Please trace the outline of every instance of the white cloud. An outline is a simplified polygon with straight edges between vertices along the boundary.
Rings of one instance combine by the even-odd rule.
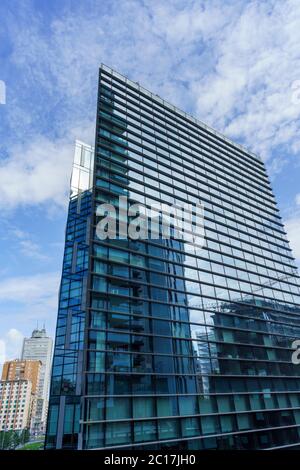
[[[24,305],[31,304],[29,305],[36,304],[38,305],[46,303],[55,306],[57,303],[58,292],[60,273],[45,273],[43,274],[38,274],[30,276],[9,277],[0,281],[0,304],[7,301],[17,303],[23,303]]]
[[[60,141],[52,142],[48,139],[40,137],[26,145],[18,145],[12,148],[10,159],[0,165],[0,177],[1,195],[0,204],[5,208],[14,207],[19,205],[47,203],[54,203],[58,205],[65,205],[66,197],[66,190],[71,169],[72,153],[73,149],[72,146]]]
[[[196,114],[203,120],[262,154],[263,158],[270,158],[271,152],[280,145],[286,150],[274,158],[273,168],[279,171],[286,162],[286,152],[297,153],[300,147],[300,105],[294,102],[292,85],[300,76],[300,61],[298,45],[300,41],[300,3],[295,0],[261,2],[236,0],[227,3],[220,0],[205,1],[195,0],[165,2],[149,0],[142,2],[127,0],[111,3],[109,10],[93,2],[93,15],[80,4],[72,10],[66,10],[52,21],[46,35],[42,30],[42,19],[24,6],[23,16],[27,19],[22,28],[18,22],[11,29],[12,50],[11,63],[25,80],[19,90],[20,96],[28,103],[28,93],[37,87],[41,100],[36,99],[29,111],[21,106],[22,99],[14,99],[13,106],[7,107],[8,118],[12,128],[22,135],[29,132],[25,145],[9,149],[9,157],[0,168],[0,182],[2,189],[1,205],[11,207],[21,205],[47,203],[61,204],[67,192],[74,137],[93,143],[97,82],[97,71],[100,63],[105,62],[183,108]],[[52,131],[53,136],[43,137],[42,127]]]
[[[0,339],[0,366],[2,366],[5,361],[8,360],[20,358],[24,336],[20,331],[14,328],[10,328]]]
[[[10,17],[9,36],[11,55],[6,59],[15,79],[7,83],[10,94],[8,104],[3,108],[11,135],[5,133],[6,147],[0,162],[1,211],[40,204],[52,215],[57,207],[64,207],[67,201],[74,142],[76,137],[93,145],[95,117],[98,67],[103,62],[145,86],[233,138],[241,141],[270,160],[271,172],[280,172],[292,154],[298,155],[300,148],[300,104],[293,99],[293,83],[300,78],[300,58],[299,54],[300,32],[300,2],[296,0],[269,1],[219,0],[170,0],[166,3],[159,0],[124,0],[109,2],[109,8],[105,8],[104,2],[92,2],[93,8],[87,9],[85,2],[75,2],[71,9],[65,9],[45,27],[43,17],[30,9],[30,3],[21,2],[15,18]],[[56,317],[59,273],[46,273],[27,277],[2,278],[0,282],[0,303],[3,308],[2,318],[14,319],[20,328],[39,318],[48,319],[53,324]],[[17,229],[15,236],[24,255],[37,258],[44,256],[35,240],[23,231]],[[287,221],[287,231],[296,257],[300,260],[299,232],[300,219],[296,216]],[[6,306],[14,304],[15,310],[6,312]],[[296,200],[300,205],[300,194]]]
[[[296,216],[285,221],[285,226],[287,233],[288,238],[290,242],[291,247],[293,251],[293,254],[296,259],[299,266],[300,266],[300,216]]]
[[[45,262],[50,263],[53,259],[53,250],[62,249],[62,243],[54,242],[46,245],[40,244],[44,241],[38,239],[37,233],[31,233],[20,228],[16,225],[17,221],[11,222],[9,218],[1,217],[0,220],[0,241],[8,247],[8,250],[11,254],[15,259],[22,260],[23,257],[33,260],[42,262],[45,267]],[[9,262],[6,267],[6,272],[9,265]],[[1,274],[7,274],[5,271]],[[49,252],[51,249],[51,257]],[[23,227],[24,223],[22,223]]]
[[[19,248],[19,253],[25,256],[36,260],[45,262],[50,260],[49,256],[45,254],[43,249],[39,244],[32,240],[32,235],[25,231],[20,229],[16,226],[5,219],[3,219],[3,233],[2,240],[5,240],[15,238],[14,247],[14,251]]]
[[[227,134],[242,140],[256,151],[262,153],[263,157],[269,157],[271,151],[281,144],[286,145],[286,149],[293,153],[293,144],[299,144],[299,125],[300,106],[292,100],[292,82],[300,77],[300,61],[297,44],[300,40],[300,30],[296,25],[300,18],[300,3],[292,0],[281,2],[249,2],[235,21],[230,22],[222,33],[218,34],[213,41],[216,58],[215,69],[204,77],[197,83],[199,113]]]
[[[28,239],[26,239],[20,241],[20,252],[27,257],[41,261],[49,261],[49,256],[45,255],[42,250],[40,246],[36,243]]]
[[[22,276],[9,277],[5,278],[0,281],[0,300],[1,322],[1,330],[2,334],[11,327],[12,324],[17,326],[18,330],[25,332],[29,334],[38,323],[45,323],[48,332],[53,336],[57,314],[60,273],[52,272],[47,272],[41,274]],[[3,335],[2,340],[6,340]]]

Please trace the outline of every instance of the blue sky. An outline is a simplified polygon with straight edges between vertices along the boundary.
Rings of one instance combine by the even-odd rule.
[[[0,79],[6,84],[6,104],[0,104],[0,342],[0,360],[18,355],[23,335],[29,335],[38,322],[54,334],[57,304],[57,295],[62,258],[69,181],[74,142],[76,138],[93,145],[98,66],[102,62],[117,70],[259,154],[266,162],[296,258],[300,263],[300,186],[300,2],[296,0],[267,1],[225,0],[109,0],[2,0],[0,4]]]

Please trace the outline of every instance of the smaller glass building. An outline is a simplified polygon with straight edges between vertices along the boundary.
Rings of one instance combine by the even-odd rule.
[[[70,197],[65,238],[65,245],[61,283],[59,295],[59,301],[55,344],[52,373],[46,440],[46,448],[77,448],[79,444],[78,437],[80,429],[81,397],[82,390],[85,322],[87,314],[86,302],[88,273],[89,232],[92,210],[92,184],[94,157],[94,149],[80,141],[76,141],[73,167],[70,185]]]

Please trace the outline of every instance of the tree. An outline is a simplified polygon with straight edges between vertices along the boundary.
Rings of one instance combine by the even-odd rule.
[[[14,432],[12,436],[12,446],[14,450],[20,443],[20,433],[15,431]]]
[[[14,431],[12,430],[8,431],[2,431],[0,437],[0,447],[2,450],[11,449],[13,446],[13,437]]]
[[[29,441],[30,437],[30,433],[28,428],[26,428],[22,430],[20,436],[20,443],[24,444]]]
[[[18,445],[23,444],[24,444],[29,441],[30,437],[30,434],[29,429],[26,428],[21,431],[10,430],[8,431],[0,431],[0,450],[2,450],[15,449]]]
[[[0,431],[0,450],[3,450],[4,448],[4,439],[5,435],[4,437],[5,432],[4,431]]]

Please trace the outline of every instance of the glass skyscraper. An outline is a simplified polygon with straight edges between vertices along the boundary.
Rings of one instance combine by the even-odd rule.
[[[77,141],[67,226],[46,440],[46,448],[139,450],[268,449],[300,446],[300,367],[292,363],[292,342],[300,337],[300,300],[299,277],[263,162],[260,158],[135,83],[103,65],[100,67],[95,150]],[[151,206],[157,202],[172,205],[203,202],[205,241],[187,251],[185,241],[175,237],[139,239],[123,238],[101,240],[97,237],[96,226],[101,219],[96,208],[105,202],[117,207],[120,196],[127,196],[128,202]]]

